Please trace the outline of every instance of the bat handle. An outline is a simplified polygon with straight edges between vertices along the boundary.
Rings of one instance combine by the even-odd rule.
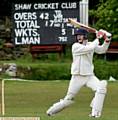
[[[71,23],[71,19],[69,17],[68,19],[68,23]]]

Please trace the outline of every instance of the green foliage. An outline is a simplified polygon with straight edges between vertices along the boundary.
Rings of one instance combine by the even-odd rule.
[[[0,49],[4,48],[3,47],[4,42],[3,39],[0,38]]]
[[[18,77],[26,79],[35,80],[59,80],[66,79],[64,80],[70,79],[70,65],[67,63],[68,64],[64,63],[39,63],[39,64],[35,66],[33,65],[34,66],[30,65],[29,69],[28,67],[19,66],[18,69]]]
[[[98,9],[96,10],[92,10],[90,11],[90,15],[91,15],[97,18],[97,23],[96,21],[95,27],[99,29],[104,29],[112,33],[113,35],[112,39],[115,41],[118,41],[118,17],[117,19],[118,15],[118,4],[117,0],[100,0],[100,2],[98,6]]]
[[[118,62],[116,61],[108,61],[97,59],[95,59],[94,62],[95,68],[95,72],[96,76],[100,79],[107,79],[108,80],[110,76],[112,76],[118,80],[118,74],[117,73],[118,69],[117,65],[118,67]]]
[[[66,55],[61,58],[62,59],[58,59],[57,60],[58,56],[57,54],[49,55],[48,58],[40,58],[33,61],[31,57],[31,55],[26,55],[21,58],[17,59],[18,60],[6,61],[0,61],[0,65],[2,66],[2,64],[7,63],[16,63],[17,65],[17,77],[20,78],[31,80],[70,80],[71,76],[71,66],[72,60],[69,49]],[[94,66],[96,76],[100,79],[106,79],[108,80],[110,76],[112,76],[118,80],[118,73],[117,75],[118,67],[118,61],[109,61],[105,60],[99,56],[95,55],[94,58]],[[1,77],[3,78],[7,78],[10,77],[5,74],[0,73]]]
[[[71,61],[59,62],[60,61],[56,62],[51,62],[47,61],[43,62],[44,61],[39,61],[37,62],[32,62],[32,63],[30,62],[26,64],[26,61],[24,64],[23,62],[19,64],[17,62],[18,69],[17,73],[17,77],[20,78],[32,80],[70,80],[71,76],[70,72],[71,66]],[[118,75],[117,73],[118,69],[117,65],[118,67],[118,62],[116,61],[108,61],[101,59],[95,58],[94,60],[95,72],[96,76],[100,79],[106,79],[108,80],[110,76],[112,76],[118,80]],[[3,76],[5,75],[1,75],[1,77]]]

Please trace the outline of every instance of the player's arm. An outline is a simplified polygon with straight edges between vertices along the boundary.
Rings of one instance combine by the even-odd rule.
[[[99,54],[107,53],[106,52],[109,46],[111,39],[111,33],[106,32],[108,31],[101,30],[99,31],[98,31],[97,35],[96,35],[99,40],[101,37],[104,39],[104,43],[102,45],[98,45],[95,49],[95,52]]]
[[[99,41],[100,40],[96,39],[88,45],[85,45],[87,46],[77,43],[73,44],[72,49],[72,53],[75,54],[79,55],[84,54],[90,53],[90,52],[94,50],[97,45],[98,47]]]

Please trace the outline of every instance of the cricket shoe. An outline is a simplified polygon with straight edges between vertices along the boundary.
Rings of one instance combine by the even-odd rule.
[[[98,112],[95,114],[91,113],[90,112],[89,117],[97,118],[101,117],[101,113],[99,112]]]
[[[54,106],[52,106],[48,109],[46,113],[47,113],[48,116],[53,116],[57,113],[61,111],[65,108],[73,103],[73,101],[71,100],[61,99],[60,101],[54,104],[52,105]]]
[[[99,115],[95,115],[89,114],[89,117],[98,118],[101,116]]]
[[[63,100],[60,100],[60,101],[54,104],[48,109],[46,113],[47,113],[48,116],[53,116],[57,113],[64,109]]]

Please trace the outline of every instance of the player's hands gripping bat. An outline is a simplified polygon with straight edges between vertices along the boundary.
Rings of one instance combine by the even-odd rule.
[[[87,30],[88,32],[95,33],[98,38],[101,38],[107,36],[105,37],[111,38],[112,34],[102,29],[101,28],[98,32],[96,29],[83,24],[73,19],[69,18],[68,21],[68,22],[78,28],[83,28]]]

